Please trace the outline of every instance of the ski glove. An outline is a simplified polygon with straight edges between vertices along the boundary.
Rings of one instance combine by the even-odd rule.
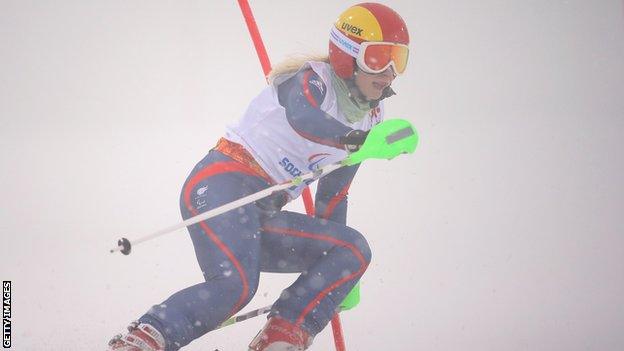
[[[349,132],[344,136],[340,137],[340,143],[344,145],[345,149],[350,153],[357,152],[364,143],[367,136],[369,132],[361,130],[353,130]]]

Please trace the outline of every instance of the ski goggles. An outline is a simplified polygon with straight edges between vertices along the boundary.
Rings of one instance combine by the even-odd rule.
[[[409,53],[409,49],[407,45],[389,42],[365,42],[359,44],[349,38],[336,28],[333,27],[330,34],[330,39],[336,46],[356,59],[356,63],[365,73],[376,74],[383,72],[392,66],[397,75],[403,74],[407,66]]]

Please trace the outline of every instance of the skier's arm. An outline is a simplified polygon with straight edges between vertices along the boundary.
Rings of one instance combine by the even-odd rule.
[[[327,219],[339,223],[346,224],[346,220],[348,196],[348,191],[352,181],[359,167],[359,164],[353,166],[343,167],[319,179],[316,195],[315,206],[317,217]]]
[[[280,103],[285,109],[287,119],[292,128],[301,136],[316,143],[338,148],[343,149],[345,146],[340,142],[340,138],[353,130],[346,126],[319,108],[325,97],[327,88],[325,84],[317,74],[312,70],[303,70],[278,86],[278,95]]]

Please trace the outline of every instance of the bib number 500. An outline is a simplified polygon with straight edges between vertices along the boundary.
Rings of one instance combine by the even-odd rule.
[[[279,165],[285,169],[288,173],[294,177],[299,177],[302,173],[294,164],[290,162],[288,158],[284,157],[279,163]]]

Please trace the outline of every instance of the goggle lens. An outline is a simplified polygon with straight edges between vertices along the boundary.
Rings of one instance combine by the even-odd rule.
[[[398,74],[402,74],[406,69],[407,65],[409,51],[406,46],[385,43],[381,44],[374,44],[372,43],[366,47],[363,58],[364,64],[372,71],[382,71],[387,68],[391,61],[393,62]]]

